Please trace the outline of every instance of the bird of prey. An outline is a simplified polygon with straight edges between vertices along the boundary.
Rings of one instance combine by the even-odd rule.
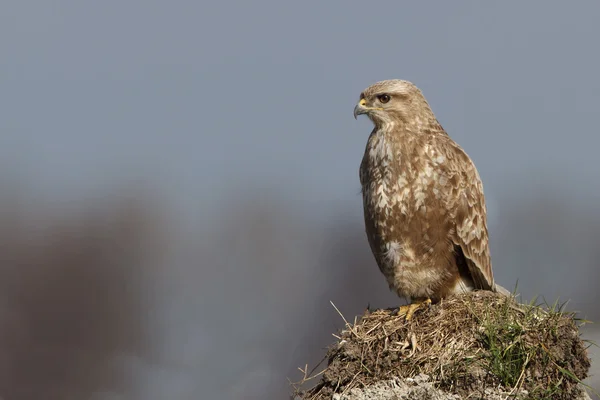
[[[452,140],[439,123],[422,93],[414,84],[404,80],[386,80],[375,83],[363,91],[354,110],[354,117],[365,113],[373,123],[374,128],[369,136],[359,172],[363,199],[365,227],[369,244],[378,265],[392,290],[400,296],[410,298],[410,304],[399,308],[399,313],[409,319],[420,306],[434,303],[451,294],[470,291],[475,289],[508,292],[494,283],[488,243],[488,235],[483,187],[478,173],[472,161],[462,148]]]

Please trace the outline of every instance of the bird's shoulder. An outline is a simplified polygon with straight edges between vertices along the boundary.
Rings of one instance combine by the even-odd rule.
[[[473,161],[464,149],[456,142],[440,127],[440,130],[428,135],[427,151],[429,158],[443,177],[441,181],[444,185],[442,186],[448,186],[449,193],[456,195],[460,193],[469,192],[469,196],[479,196],[479,192],[483,191],[481,180],[476,167]]]

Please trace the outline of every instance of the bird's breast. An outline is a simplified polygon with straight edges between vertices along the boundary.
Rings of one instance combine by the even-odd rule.
[[[445,217],[444,188],[447,178],[442,167],[444,159],[433,147],[428,145],[416,146],[410,142],[406,146],[383,134],[375,134],[370,137],[363,159],[360,170],[365,216],[365,221],[375,235],[385,240],[416,231],[422,234],[432,225],[439,225]]]

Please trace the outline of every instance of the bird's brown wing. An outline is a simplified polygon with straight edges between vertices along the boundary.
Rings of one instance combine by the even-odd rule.
[[[490,254],[489,249],[485,202],[482,183],[474,164],[468,156],[457,144],[450,140],[444,140],[446,154],[448,179],[447,184],[447,200],[448,212],[452,216],[454,228],[450,234],[450,240],[461,248],[466,260],[467,265],[476,289],[495,290]]]

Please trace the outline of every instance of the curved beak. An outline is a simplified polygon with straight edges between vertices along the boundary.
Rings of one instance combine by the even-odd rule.
[[[355,107],[354,110],[354,116],[356,120],[357,118],[357,116],[368,112],[368,108],[366,106],[366,101],[365,99],[361,99]]]

